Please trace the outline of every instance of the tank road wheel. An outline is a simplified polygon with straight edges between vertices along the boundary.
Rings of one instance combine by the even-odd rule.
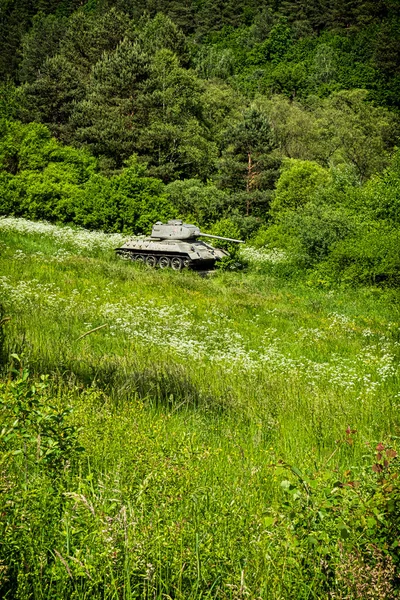
[[[146,265],[152,268],[154,268],[155,267],[157,263],[157,259],[155,256],[151,255],[150,255],[146,257]]]
[[[143,256],[141,255],[135,255],[134,257],[134,261],[138,263],[144,263],[145,260]]]
[[[179,257],[173,257],[171,260],[171,265],[172,269],[177,271],[181,270],[183,266],[183,262],[181,258]]]
[[[184,258],[183,261],[183,266],[184,268],[188,268],[190,266],[190,262],[191,262],[189,258]]]
[[[158,263],[160,268],[163,269],[168,268],[170,265],[170,259],[166,256],[161,256]]]

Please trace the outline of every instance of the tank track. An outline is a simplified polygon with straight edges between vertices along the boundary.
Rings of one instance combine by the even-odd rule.
[[[145,251],[122,249],[116,250],[116,254],[123,258],[143,263],[150,267],[163,269],[168,268],[179,271],[183,269],[200,270],[212,270],[215,266],[215,260],[211,260],[207,261],[203,260],[199,261],[192,261],[186,254],[155,252],[149,253]]]
[[[185,268],[193,268],[193,264],[188,255],[176,254],[177,253],[169,254],[160,252],[159,254],[155,252],[151,253],[142,252],[135,250],[118,250],[117,254],[123,257],[134,261],[143,263],[150,267],[163,269],[168,268],[179,271]]]

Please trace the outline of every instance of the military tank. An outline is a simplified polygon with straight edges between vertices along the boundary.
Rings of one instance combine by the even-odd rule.
[[[169,268],[180,270],[184,268],[190,268],[196,270],[209,270],[214,268],[216,262],[230,255],[227,251],[212,246],[203,241],[198,240],[199,237],[218,239],[232,242],[243,243],[243,241],[202,233],[197,226],[184,223],[180,220],[170,220],[165,224],[158,222],[153,226],[150,237],[134,237],[129,239],[120,247],[115,250],[118,255],[135,261],[144,263],[150,267]]]

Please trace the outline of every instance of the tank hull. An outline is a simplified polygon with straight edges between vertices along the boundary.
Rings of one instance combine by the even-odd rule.
[[[229,255],[226,251],[213,247],[205,242],[194,240],[185,241],[148,238],[132,238],[116,249],[116,253],[126,258],[145,263],[152,267],[166,268],[169,267],[175,270],[180,270],[184,268],[189,268],[195,270],[209,270],[214,268],[217,261]]]

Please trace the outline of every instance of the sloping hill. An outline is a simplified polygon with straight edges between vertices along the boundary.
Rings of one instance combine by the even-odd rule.
[[[141,597],[208,598],[322,598],[327,588],[340,594],[353,592],[355,564],[383,574],[390,594],[398,547],[382,554],[399,524],[389,505],[398,495],[397,472],[399,323],[395,292],[373,290],[340,292],[308,289],[261,276],[251,270],[246,273],[218,273],[206,280],[196,274],[154,271],[114,258],[112,248],[120,242],[113,236],[9,218],[1,220],[0,294],[5,316],[3,354],[14,365],[14,379],[2,384],[0,406],[2,485],[0,540],[0,590],[13,596],[27,590],[37,598],[137,598]],[[366,571],[356,584],[370,585]],[[40,384],[39,374],[49,374]]]

